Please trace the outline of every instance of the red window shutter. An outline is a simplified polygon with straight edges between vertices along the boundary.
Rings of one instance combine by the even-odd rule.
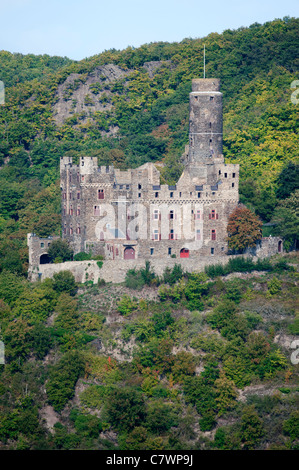
[[[161,240],[161,234],[159,234],[159,240]]]
[[[216,215],[216,219],[218,219],[218,212]]]
[[[209,219],[211,219],[211,214],[209,214]]]

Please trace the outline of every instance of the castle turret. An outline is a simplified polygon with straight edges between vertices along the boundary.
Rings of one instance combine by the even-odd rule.
[[[192,80],[192,91],[190,95],[189,135],[189,148],[188,163],[212,163],[217,159],[222,158],[223,138],[222,100],[222,94],[220,91],[220,79],[196,79]]]

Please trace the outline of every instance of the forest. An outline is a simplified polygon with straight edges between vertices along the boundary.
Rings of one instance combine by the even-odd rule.
[[[81,61],[73,61],[68,58],[14,54],[0,50],[0,79],[5,83],[5,104],[0,106],[0,338],[5,347],[5,364],[0,364],[0,450],[72,450],[77,449],[122,450],[298,450],[299,429],[298,400],[298,366],[293,344],[299,332],[298,315],[298,108],[295,83],[298,76],[298,18],[285,18],[195,39],[187,38],[179,43],[150,43],[135,49],[109,50]],[[75,162],[80,155],[95,156],[101,165],[110,164],[125,170],[152,160],[161,172],[161,183],[175,184],[183,169],[182,155],[188,142],[188,106],[192,79],[203,76],[203,44],[206,48],[206,76],[220,78],[224,102],[224,157],[228,163],[240,163],[240,200],[261,220],[264,236],[278,235],[284,238],[285,254],[267,260],[229,259],[225,266],[211,266],[202,273],[185,273],[179,264],[158,277],[148,263],[144,269],[128,271],[125,283],[117,285],[104,282],[77,284],[70,272],[62,272],[41,282],[31,284],[27,278],[28,260],[27,233],[33,232],[41,236],[59,235],[61,228],[59,161],[61,156],[72,156]]]

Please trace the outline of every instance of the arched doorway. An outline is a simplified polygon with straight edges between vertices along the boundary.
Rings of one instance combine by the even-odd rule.
[[[281,253],[282,251],[282,242],[283,241],[279,240],[278,245],[278,253]]]
[[[135,259],[135,251],[133,247],[126,247],[124,251],[124,259]]]
[[[51,259],[47,253],[46,253],[40,256],[40,264],[47,264],[51,263]]]
[[[180,258],[189,258],[189,249],[185,248],[182,248],[180,251]]]

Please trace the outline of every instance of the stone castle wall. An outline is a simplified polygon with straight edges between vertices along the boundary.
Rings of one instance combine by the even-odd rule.
[[[54,274],[64,270],[69,270],[74,275],[76,282],[83,283],[89,280],[96,284],[100,278],[106,282],[119,283],[124,282],[128,270],[134,268],[139,269],[145,267],[145,260],[141,258],[133,260],[118,260],[117,264],[114,260],[104,260],[99,262],[93,260],[89,261],[71,261],[63,263],[51,264],[43,264],[35,267],[30,271],[29,276],[32,281],[43,280],[46,278],[52,278]],[[243,255],[232,255],[224,257],[211,256],[194,259],[180,259],[168,257],[167,259],[151,259],[151,268],[157,275],[161,276],[166,267],[172,268],[177,264],[181,265],[183,270],[189,272],[199,272],[204,271],[205,266],[221,263],[226,264],[230,258],[234,258],[242,256],[249,257],[254,259],[270,257],[278,252],[278,244],[281,244],[281,253],[282,251],[282,240],[278,237],[263,238],[260,245],[254,250],[248,251]]]

